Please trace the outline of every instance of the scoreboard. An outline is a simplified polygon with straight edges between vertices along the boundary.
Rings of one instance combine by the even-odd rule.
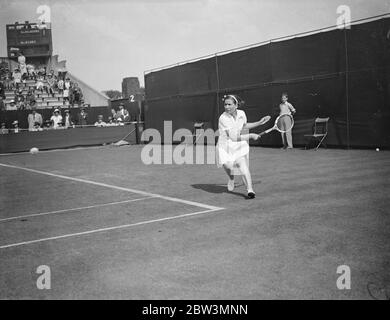
[[[52,41],[51,24],[44,24],[30,23],[27,21],[23,24],[17,23],[6,26],[7,44],[8,58],[17,58],[18,52],[22,52],[25,57],[47,57],[52,55]]]

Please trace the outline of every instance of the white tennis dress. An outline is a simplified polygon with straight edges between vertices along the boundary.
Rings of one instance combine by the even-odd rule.
[[[216,151],[217,159],[217,164],[219,168],[224,164],[228,162],[234,162],[238,159],[245,156],[249,156],[249,145],[247,141],[233,141],[230,137],[237,137],[243,134],[247,134],[250,132],[242,132],[243,127],[247,122],[247,118],[245,112],[237,109],[237,114],[236,119],[231,115],[225,111],[220,117],[218,126],[219,132],[219,137]],[[229,135],[227,135],[226,131],[228,131]]]

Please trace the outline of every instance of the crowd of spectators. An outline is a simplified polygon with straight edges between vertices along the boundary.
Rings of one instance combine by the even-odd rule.
[[[0,64],[0,111],[30,110],[27,119],[28,127],[27,131],[40,131],[52,129],[64,129],[88,125],[88,114],[83,106],[80,110],[74,120],[70,113],[69,107],[74,107],[74,105],[85,106],[84,101],[83,93],[77,82],[72,82],[70,78],[66,76],[66,72],[59,72],[56,74],[54,70],[47,71],[44,65],[35,66],[31,64],[26,64],[24,55],[19,55],[18,60],[18,65],[14,70],[10,70],[8,63]],[[118,126],[130,121],[130,115],[121,102],[118,112],[112,107],[111,114],[105,122],[104,115],[98,115],[98,119],[93,125],[99,127]],[[41,98],[44,92],[50,97],[62,97],[63,104],[54,109],[50,119],[43,119],[43,117],[38,111],[40,107],[37,101]],[[0,134],[13,133],[17,133],[27,129],[20,129],[18,120],[14,120],[8,129],[6,123],[1,123]],[[6,103],[6,92],[14,91],[13,98]],[[24,85],[28,81],[28,86]]]
[[[126,121],[127,122],[131,121],[130,115],[128,111],[124,107],[123,103],[122,102],[119,106],[119,110],[117,112],[114,107],[111,110],[111,116],[109,116],[107,122],[104,122],[103,117],[103,115],[99,115],[98,118],[99,119],[95,122],[95,126],[99,127],[116,126],[124,125]]]
[[[111,109],[111,113],[106,122],[103,115],[98,115],[97,121],[93,125],[89,125],[88,114],[85,107],[80,108],[80,111],[75,118],[72,117],[69,109],[54,109],[50,119],[44,120],[42,114],[39,113],[36,107],[32,107],[30,112],[27,117],[28,127],[27,131],[39,131],[57,129],[64,129],[89,126],[101,127],[120,126],[131,120],[130,117],[129,112],[125,109],[123,104],[120,104],[118,112],[113,108]],[[7,128],[5,123],[1,123],[0,134],[17,133],[27,129],[20,129],[18,120],[12,121],[12,128]]]
[[[11,71],[8,64],[0,64],[0,111],[5,110],[31,110],[37,103],[37,94],[46,92],[48,96],[55,97],[55,92],[58,92],[59,96],[63,98],[63,105],[74,107],[75,104],[80,105],[84,103],[83,93],[77,82],[72,81],[66,76],[66,72],[57,72],[57,75],[54,70],[47,72],[46,67],[42,65],[38,66],[31,64],[26,64],[24,55],[18,56],[18,67]],[[4,101],[6,99],[5,90],[10,91],[14,91],[14,98],[7,107]],[[28,87],[28,92],[23,95],[24,84],[28,80],[34,80],[34,85]]]

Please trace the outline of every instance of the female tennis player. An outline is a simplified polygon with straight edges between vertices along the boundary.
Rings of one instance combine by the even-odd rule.
[[[219,167],[223,167],[229,178],[227,186],[229,191],[234,191],[234,182],[235,168],[239,169],[239,171],[243,177],[244,183],[247,189],[248,198],[252,199],[255,198],[249,167],[249,145],[248,141],[251,139],[258,140],[259,134],[249,133],[249,129],[255,128],[268,122],[270,118],[269,116],[263,117],[260,121],[252,123],[247,123],[247,118],[244,111],[237,109],[243,106],[244,102],[236,95],[227,95],[223,98],[225,111],[219,118],[219,137],[217,147],[217,162]]]

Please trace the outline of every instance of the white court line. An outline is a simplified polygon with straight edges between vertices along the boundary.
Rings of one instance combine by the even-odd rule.
[[[92,149],[106,148],[110,145],[104,145],[106,146],[100,145],[98,146],[94,146],[76,147],[72,147],[59,149],[39,150],[39,153],[44,153],[59,152],[74,151]],[[30,151],[23,151],[19,152],[1,153],[0,152],[0,157],[3,156],[13,156],[17,155],[30,154]]]
[[[104,228],[81,232],[52,237],[33,240],[16,243],[0,246],[0,249],[15,247],[25,245],[42,242],[53,240],[73,237],[108,231],[122,229],[137,226],[155,223],[164,221],[177,219],[209,213],[218,211],[224,208],[217,208],[215,209],[206,210],[193,213],[179,215],[177,216],[172,216],[159,219],[144,221],[136,223]]]
[[[184,204],[198,207],[210,210],[219,210],[224,208],[208,205],[202,203],[185,200],[178,198],[165,196],[138,190],[129,188],[121,187],[104,183],[78,178],[66,176],[38,170],[22,167],[6,164],[0,163],[0,166],[5,167],[17,169],[26,171],[40,174],[68,180],[75,181],[98,186],[129,192],[146,196],[154,197],[159,198],[166,200]]]
[[[146,199],[156,198],[154,197],[144,197],[142,198],[132,199],[128,200],[113,202],[102,204],[87,206],[75,208],[65,209],[59,210],[40,213],[32,214],[17,216],[1,219],[0,218],[0,223],[3,222],[20,219],[32,217],[42,216],[61,213],[73,211],[76,211],[88,209],[101,207],[113,205],[126,203],[138,201]]]

